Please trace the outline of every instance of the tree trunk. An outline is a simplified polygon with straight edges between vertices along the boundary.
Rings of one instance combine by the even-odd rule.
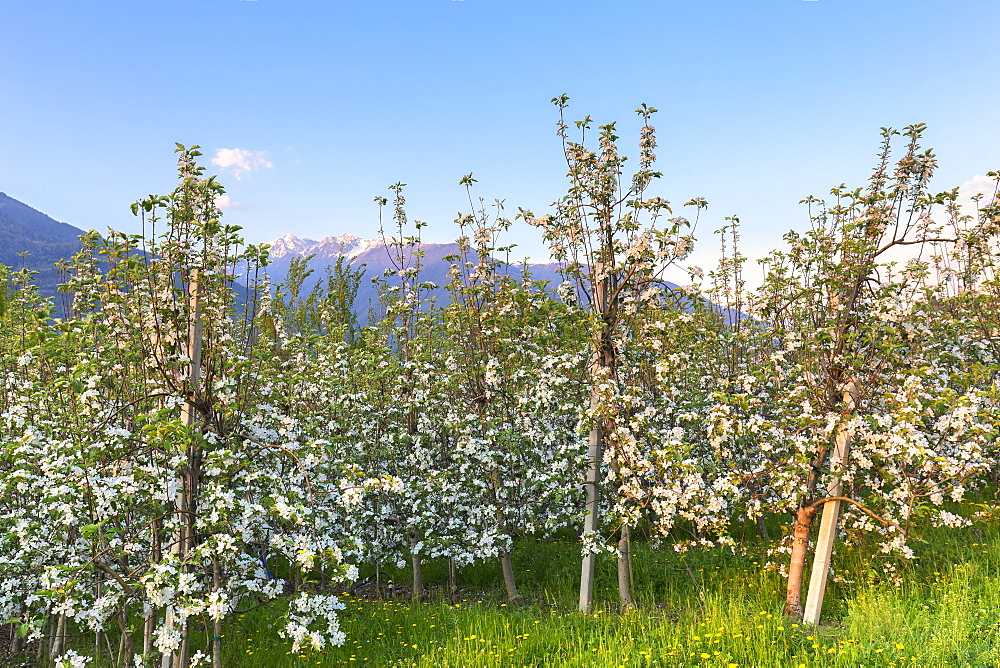
[[[819,623],[822,606],[832,554],[834,540],[839,512],[840,501],[834,501],[823,504],[819,532],[816,545],[807,598],[803,616],[803,622],[814,625]]]
[[[631,593],[632,571],[631,538],[631,527],[626,524],[622,526],[620,539],[618,545],[618,581],[620,600],[623,608],[630,609],[635,609],[635,603]]]
[[[213,668],[222,668],[222,632],[223,628],[221,615],[219,618],[213,620],[212,629],[212,662]],[[213,584],[216,591],[221,591],[221,567],[216,559],[213,564]]]
[[[123,632],[120,636],[119,641],[115,664],[117,666],[122,666],[126,665],[125,652],[125,635]]]
[[[419,554],[414,552],[411,556],[411,562],[413,579],[412,598],[415,602],[422,600],[423,590],[424,586],[423,579],[421,558]],[[416,546],[419,541],[419,532],[414,532],[411,538],[411,548]]]
[[[765,520],[763,516],[758,516],[756,520],[756,525],[758,534],[761,539],[766,541],[770,540],[770,536]]]
[[[52,646],[51,657],[53,661],[57,660],[65,651],[65,642],[67,623],[67,615],[64,613],[59,615]]]
[[[803,621],[810,624],[819,624],[831,560],[841,501],[833,501],[823,504],[820,528],[816,546],[807,599],[803,617]],[[850,435],[842,424],[838,429],[835,439],[835,444],[831,459],[830,469],[834,476],[827,488],[827,497],[838,497],[842,495],[842,482],[839,474],[843,471],[850,451]],[[852,413],[856,409],[858,394],[858,387],[852,379],[844,393],[844,400]]]
[[[453,557],[448,557],[448,594],[450,599],[454,602],[458,593],[456,566]]]
[[[151,666],[150,662],[153,650],[153,638],[158,618],[158,610],[150,602],[148,613],[145,618],[143,633],[143,666]],[[151,535],[151,559],[153,564],[158,564],[162,557],[161,551],[160,536],[161,525],[159,521],[154,521],[151,525],[150,529]]]
[[[802,618],[803,612],[801,601],[801,594],[803,575],[808,552],[811,523],[816,511],[813,507],[800,507],[797,511],[792,531],[793,539],[791,556],[788,573],[786,600],[784,611],[785,615],[793,619],[798,620]]]
[[[594,345],[591,367],[591,408],[598,408],[600,400],[596,386],[598,379],[603,379],[606,371],[614,372],[614,350],[611,325],[615,308],[608,300],[611,279],[605,276],[594,286],[593,307],[599,315],[602,323],[598,338]],[[583,535],[585,540],[594,540],[598,538],[600,506],[600,491],[606,434],[601,420],[591,428],[587,455],[588,465],[585,481],[586,499]],[[582,560],[579,611],[585,614],[592,612],[595,571],[597,554],[588,549]],[[603,273],[604,263],[598,263],[595,269],[599,274]]]
[[[102,655],[102,632],[98,629],[94,635],[94,658],[96,663],[101,663]],[[96,595],[97,599],[100,599],[102,593],[103,573],[98,571],[95,578],[96,584]]]
[[[187,476],[182,473],[179,480],[180,486],[175,502],[175,520],[178,524],[171,538],[170,552],[176,555],[178,562],[183,565],[186,558],[186,521],[184,517],[187,501],[186,486]],[[181,653],[185,638],[182,634],[181,645],[175,653],[165,652],[161,660],[161,668],[182,668]],[[173,630],[176,625],[175,612],[176,606],[172,602],[166,606],[164,618],[164,626],[167,631]],[[185,425],[190,424],[189,419],[191,409],[190,404],[186,403],[182,413],[182,419]]]
[[[511,551],[507,551],[501,554],[501,564],[508,602],[513,602],[519,600],[520,598],[516,585],[511,556]]]
[[[187,395],[181,414],[182,422],[189,430],[193,429],[197,409],[194,402],[198,398],[201,375],[203,324],[201,320],[198,277],[197,270],[192,270],[188,288],[189,312],[187,354],[190,360],[185,384]],[[193,503],[195,472],[192,465],[196,457],[193,444],[189,443],[187,447],[187,465],[178,477],[179,487],[175,503],[175,521],[177,525],[170,550],[176,554],[180,567],[184,568],[190,542],[193,538],[194,512]],[[183,668],[186,663],[190,633],[187,622],[182,629],[180,648],[172,655],[166,654],[162,657],[161,668]],[[163,625],[169,630],[176,625],[174,605],[168,605]]]
[[[41,665],[46,647],[48,647],[51,651],[51,642],[46,644],[44,634],[39,640],[36,647],[36,665]],[[54,641],[54,634],[53,630],[54,626],[53,621],[53,615],[48,614],[44,624],[43,629],[47,629],[51,637],[51,641]]]
[[[151,606],[149,613],[145,618],[143,632],[143,654],[144,660],[143,665],[148,667],[153,648],[153,636],[155,631],[156,621],[158,616],[155,608]]]
[[[118,614],[118,622],[122,637],[125,660],[125,664],[124,665],[131,661],[134,652],[133,639],[128,627],[128,620],[124,610]]]
[[[19,632],[19,624],[13,624],[11,628],[12,638],[10,649],[10,655],[15,656],[21,653],[23,646],[23,639]]]
[[[591,429],[588,453],[588,467],[586,477],[586,513],[584,518],[583,533],[585,539],[589,536],[592,540],[597,536],[599,525],[599,496],[601,476],[601,461],[603,457],[603,435],[600,427],[596,426]],[[579,611],[588,615],[593,609],[593,595],[595,571],[597,554],[589,549],[584,555],[582,560]]]
[[[185,668],[188,664],[188,658],[190,651],[191,626],[186,620],[185,623],[181,630],[181,642],[177,657],[176,664],[177,668]]]

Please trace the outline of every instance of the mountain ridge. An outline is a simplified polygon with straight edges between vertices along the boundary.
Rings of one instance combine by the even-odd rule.
[[[319,240],[298,237],[289,233],[270,242],[270,261],[265,270],[275,285],[285,280],[293,259],[311,257],[307,268],[313,272],[301,289],[307,293],[324,278],[326,269],[335,265],[339,258],[345,258],[354,269],[363,272],[353,310],[361,324],[367,322],[369,312],[378,305],[377,289],[372,279],[397,268],[393,265],[396,250],[387,247],[386,240],[380,237],[368,239],[349,233],[327,236]],[[24,268],[36,272],[34,282],[42,296],[55,298],[58,306],[60,302],[57,286],[63,281],[55,264],[76,254],[83,245],[79,237],[87,232],[68,223],[61,222],[0,191],[0,263],[16,269]],[[441,301],[447,297],[446,287],[450,280],[451,261],[444,258],[460,253],[459,243],[437,243],[421,242],[421,280],[438,286],[430,292]],[[560,263],[527,264],[533,280],[547,281],[552,287],[561,282]],[[510,274],[520,277],[525,269],[525,264],[503,263]],[[247,288],[241,284],[234,288],[244,299]]]
[[[0,191],[0,263],[16,270],[23,268],[35,272],[34,283],[42,296],[54,298],[62,313],[68,305],[68,296],[58,292],[57,287],[64,280],[55,265],[61,260],[68,260],[79,251],[82,245],[80,238],[86,231],[52,217]],[[327,236],[318,240],[302,237],[289,233],[270,242],[270,263],[266,270],[274,284],[286,279],[292,259],[313,256],[307,267],[314,272],[303,288],[306,292],[323,279],[326,268],[335,265],[339,257],[344,257],[356,269],[362,269],[364,276],[360,283],[354,310],[361,322],[367,321],[368,310],[378,304],[377,291],[371,279],[393,268],[390,251],[382,238],[367,239],[348,233]],[[438,286],[432,293],[443,295],[450,278],[449,271],[451,263],[443,258],[459,253],[458,243],[422,243],[422,279]],[[533,278],[558,282],[557,264],[530,265]],[[521,269],[519,265],[509,265],[511,271],[520,275]],[[236,290],[242,294],[247,290],[242,284]]]
[[[330,236],[318,241],[299,238],[290,233],[270,242],[271,260],[266,271],[275,284],[285,280],[293,259],[311,257],[307,268],[314,271],[302,288],[306,292],[323,279],[326,269],[335,265],[339,257],[344,257],[353,268],[363,272],[354,308],[355,313],[362,324],[366,323],[368,312],[378,304],[377,290],[371,279],[384,275],[387,270],[394,270],[393,259],[396,249],[390,249],[383,238],[366,239],[347,233],[336,236]],[[458,242],[444,243],[421,242],[421,280],[434,284],[436,288],[430,291],[430,295],[439,299],[446,297],[446,285],[451,281],[450,268],[452,263],[444,258],[460,253]],[[528,266],[533,279],[559,283],[562,279],[558,272],[560,265],[555,262]],[[508,269],[519,277],[523,269],[522,265],[508,264]]]
[[[55,263],[70,258],[79,251],[81,244],[79,237],[84,231],[67,223],[61,222],[0,191],[0,263],[18,270],[22,268],[35,272],[34,281],[40,294],[49,297],[56,297],[56,287],[62,280]]]

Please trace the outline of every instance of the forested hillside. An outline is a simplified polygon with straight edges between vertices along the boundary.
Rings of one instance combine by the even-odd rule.
[[[54,266],[56,262],[72,257],[80,248],[79,235],[84,232],[68,224],[59,222],[0,191],[0,264],[17,269],[25,268],[39,272],[34,281],[40,292],[48,296],[55,295],[57,285],[63,280]]]

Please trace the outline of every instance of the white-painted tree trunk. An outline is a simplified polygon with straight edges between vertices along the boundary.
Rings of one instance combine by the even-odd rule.
[[[583,531],[585,536],[591,536],[597,534],[599,527],[599,502],[600,498],[601,462],[603,458],[602,435],[600,427],[591,428],[588,452],[588,465],[585,482],[586,488],[586,501]],[[581,613],[588,614],[592,611],[595,570],[597,554],[588,550],[583,556],[581,572],[581,581],[579,607]]]
[[[599,422],[590,430],[585,483],[586,500],[583,533],[584,538],[597,536],[599,532],[601,470],[604,454],[604,430]],[[597,554],[588,550],[583,556],[581,567],[581,579],[579,609],[580,613],[589,614],[592,610],[595,573]],[[603,378],[603,368],[611,363],[611,353],[606,348],[609,344],[605,323],[599,340],[594,348],[591,372],[592,384],[596,378]],[[607,303],[607,279],[602,279],[595,288],[594,305],[603,318]],[[596,387],[591,388],[591,406],[595,408],[599,400]]]

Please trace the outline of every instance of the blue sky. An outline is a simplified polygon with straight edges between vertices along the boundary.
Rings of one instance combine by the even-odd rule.
[[[138,230],[128,205],[142,196],[173,189],[173,143],[200,144],[228,189],[227,222],[243,225],[248,241],[261,242],[289,233],[316,238],[346,232],[372,237],[377,229],[376,197],[397,181],[406,182],[411,217],[428,221],[427,240],[450,241],[456,212],[468,208],[457,180],[473,171],[481,197],[505,199],[512,215],[520,205],[541,213],[566,190],[552,96],[568,93],[571,120],[589,114],[599,123],[618,120],[623,145],[634,146],[638,124],[632,112],[642,101],[658,107],[659,168],[665,173],[655,192],[677,203],[702,195],[711,203],[700,227],[700,262],[710,263],[716,242],[711,233],[730,214],[744,220],[745,253],[757,258],[779,243],[782,232],[807,224],[801,199],[843,182],[860,186],[873,165],[880,127],[928,123],[924,142],[939,154],[938,189],[955,187],[1000,166],[1000,8],[998,0],[529,0],[4,0],[0,7],[0,190],[78,228]],[[545,251],[535,229],[519,227],[510,236],[524,253],[542,260]]]

